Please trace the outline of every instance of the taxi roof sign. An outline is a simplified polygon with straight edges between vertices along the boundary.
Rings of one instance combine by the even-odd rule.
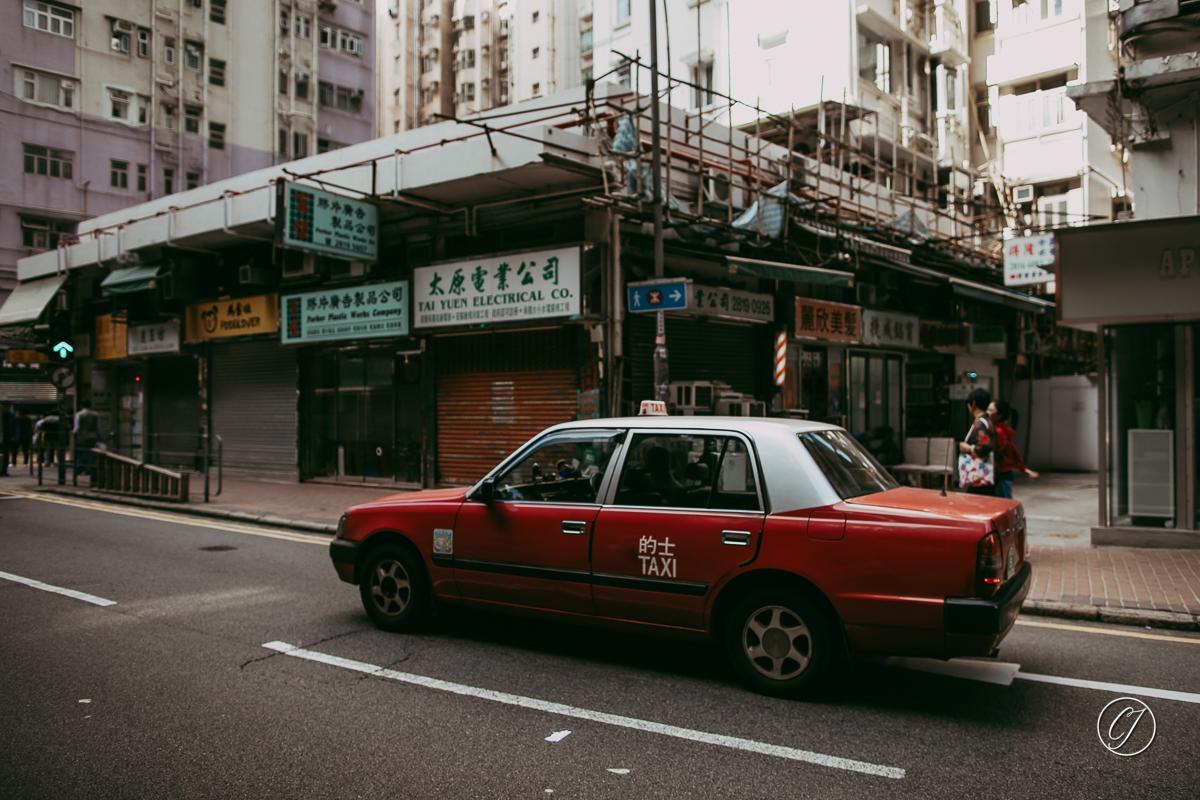
[[[664,416],[668,415],[666,404],[664,401],[656,400],[643,400],[640,405],[639,416]]]

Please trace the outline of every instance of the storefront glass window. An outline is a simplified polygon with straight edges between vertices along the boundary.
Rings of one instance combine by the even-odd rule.
[[[311,441],[312,458],[317,476],[369,480],[391,480],[396,478],[394,425],[393,358],[390,354],[364,357],[344,357],[340,354],[327,354],[313,360],[312,430],[316,434]]]

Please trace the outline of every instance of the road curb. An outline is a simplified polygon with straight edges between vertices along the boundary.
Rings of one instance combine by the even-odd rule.
[[[250,512],[211,508],[200,508],[183,504],[159,502],[137,498],[117,496],[83,489],[71,489],[56,487],[38,489],[39,492],[85,498],[120,505],[126,505],[204,517],[256,524],[279,528],[287,528],[306,532],[332,534],[336,534],[336,525],[306,520],[288,519],[269,514],[257,515]]]
[[[1022,614],[1102,622],[1108,623],[1188,631],[1200,631],[1200,617],[1191,614],[1156,610],[1108,607],[1060,602],[1026,600],[1022,607]]]

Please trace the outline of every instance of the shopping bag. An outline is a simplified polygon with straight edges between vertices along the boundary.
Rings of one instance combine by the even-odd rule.
[[[995,484],[995,478],[994,465],[991,458],[983,459],[968,453],[959,453],[958,470],[960,488],[968,488],[974,486],[991,486]]]

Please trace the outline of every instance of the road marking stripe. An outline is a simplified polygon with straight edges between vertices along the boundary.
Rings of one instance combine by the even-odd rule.
[[[230,523],[151,510],[137,509],[92,501],[30,493],[6,492],[0,491],[1,494],[38,500],[88,510],[92,510],[150,520],[232,532],[309,544],[328,546],[332,536],[325,534],[308,534],[246,524]]]
[[[553,714],[735,749],[883,777],[898,779],[905,777],[905,769],[890,767],[734,737],[716,734],[575,707],[547,701],[454,683],[428,677],[391,670],[370,664],[303,649],[284,642],[274,641],[263,644],[264,648],[275,650],[286,655],[454,694],[473,697]]]
[[[1027,621],[1018,619],[1016,624],[1024,626],[1063,630],[1105,635],[1182,643],[1200,644],[1200,638],[1187,638],[1143,633],[1131,631],[1112,630],[1075,625]]]
[[[1196,704],[1200,704],[1200,694],[1098,681],[1094,681],[1028,673],[1018,671],[1014,677],[1021,680],[1070,686],[1080,688],[1085,688],[1103,691],[1173,700]]]
[[[85,593],[51,585],[35,580],[0,571],[0,578],[37,589],[62,595],[100,606],[108,606],[115,605],[116,601],[109,600]]]

